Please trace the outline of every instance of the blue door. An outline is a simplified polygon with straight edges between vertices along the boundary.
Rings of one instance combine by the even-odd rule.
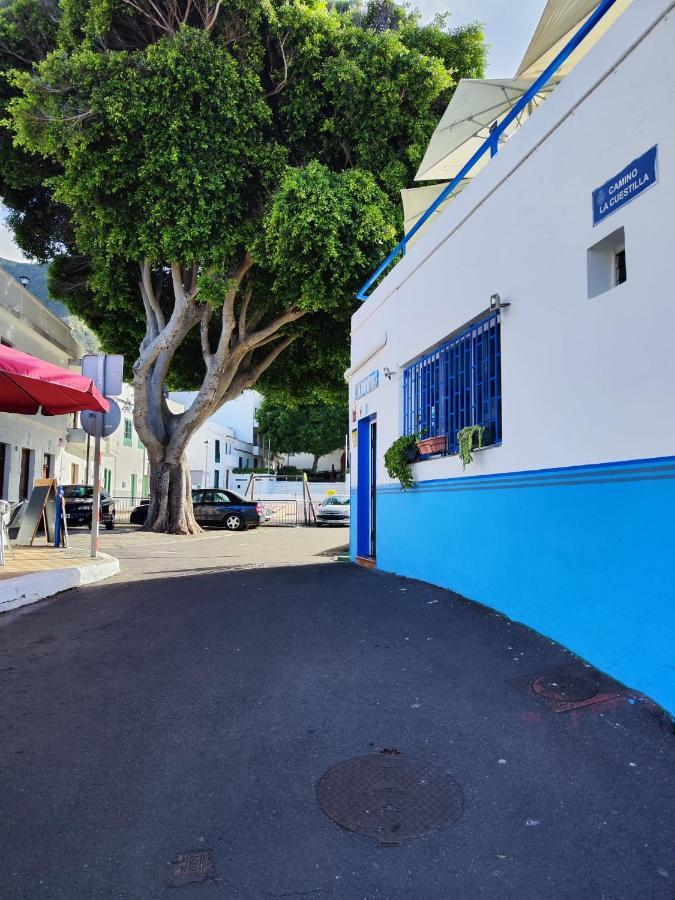
[[[357,437],[358,447],[357,523],[357,556],[376,558],[376,423],[375,417],[359,420]]]

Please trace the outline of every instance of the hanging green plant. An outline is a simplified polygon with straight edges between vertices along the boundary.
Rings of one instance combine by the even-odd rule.
[[[471,425],[462,429],[457,433],[458,447],[458,452],[464,468],[473,461],[472,450],[482,447],[483,437],[485,430],[485,426],[479,425]]]
[[[384,455],[385,468],[390,477],[398,480],[404,490],[411,487],[414,482],[410,466],[418,454],[417,446],[418,434],[404,435],[396,439]]]

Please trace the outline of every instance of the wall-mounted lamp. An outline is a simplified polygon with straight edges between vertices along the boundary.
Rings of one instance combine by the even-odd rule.
[[[392,380],[398,374],[387,367],[384,367],[383,372],[384,376],[389,380]]]
[[[499,293],[496,293],[490,296],[490,311],[498,311],[511,305],[511,301],[503,301]]]
[[[19,278],[21,284],[25,287],[30,283],[30,278],[24,275]]]

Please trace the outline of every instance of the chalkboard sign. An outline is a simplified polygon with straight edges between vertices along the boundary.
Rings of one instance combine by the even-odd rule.
[[[53,542],[55,529],[57,490],[57,481],[52,479],[40,479],[36,481],[27,506],[24,512],[20,528],[15,542],[17,546],[31,546],[41,521],[44,523],[46,537],[48,542]]]

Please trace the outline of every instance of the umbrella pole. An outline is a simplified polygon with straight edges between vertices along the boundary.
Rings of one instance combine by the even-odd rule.
[[[101,438],[97,434],[95,438],[94,455],[93,490],[92,505],[91,536],[91,549],[90,554],[92,558],[96,558],[98,549],[99,529],[100,497],[100,470],[101,448]]]

